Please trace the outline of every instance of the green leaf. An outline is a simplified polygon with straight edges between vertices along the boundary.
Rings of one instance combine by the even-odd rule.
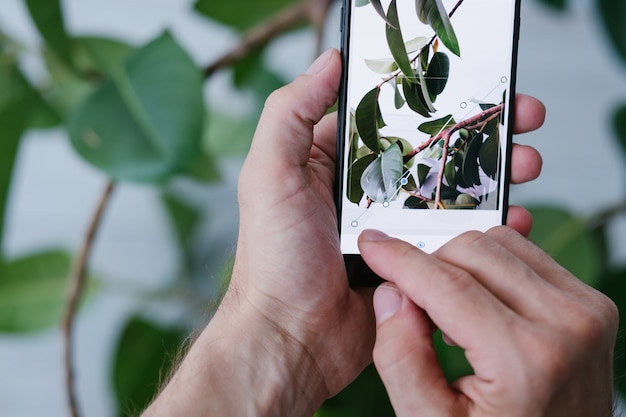
[[[235,155],[240,155],[248,152],[256,126],[257,119],[247,116],[242,117],[229,115],[216,110],[210,110],[207,120],[207,126],[205,127],[204,146],[211,152],[220,156]]]
[[[613,122],[614,130],[616,134],[618,141],[622,148],[622,150],[626,152],[626,104],[622,104],[621,106],[617,108],[614,114],[613,118]]]
[[[500,149],[499,130],[496,125],[496,129],[493,130],[481,147],[479,153],[479,162],[482,169],[489,177],[495,180],[497,176],[500,164]]]
[[[163,194],[162,199],[169,216],[170,221],[180,246],[184,250],[188,249],[193,237],[193,234],[201,217],[199,211],[188,203],[180,198],[171,194]]]
[[[106,82],[82,104],[70,122],[69,130],[73,146],[82,157],[114,178],[127,181],[156,182],[167,180],[173,176],[188,170],[200,148],[205,112],[202,92],[203,80],[193,61],[169,34],[164,34],[130,56],[124,65],[113,72],[112,79]]]
[[[434,101],[437,96],[441,94],[444,90],[448,80],[450,67],[450,61],[446,53],[440,52],[436,52],[433,56],[430,62],[426,76],[426,85],[428,90],[431,95],[431,99]]]
[[[183,175],[204,183],[210,183],[219,181],[222,178],[218,160],[210,153],[205,150],[200,150],[193,160],[191,166]]]
[[[470,140],[467,152],[465,153],[461,170],[463,178],[463,182],[469,186],[476,185],[481,185],[478,159],[481,147],[482,147],[483,135],[479,134]]]
[[[71,261],[68,255],[59,251],[46,251],[24,257],[4,264],[0,263],[0,332],[31,332],[46,329],[59,323],[63,312],[66,298],[66,281],[69,274]]]
[[[357,160],[349,167],[347,176],[348,176],[346,195],[347,195],[349,201],[356,204],[359,204],[364,194],[364,192],[361,186],[361,178],[366,168],[378,158],[378,155],[371,153]]]
[[[176,352],[184,339],[185,335],[177,329],[166,328],[140,318],[134,317],[129,320],[121,335],[115,355],[113,373],[114,388],[118,404],[118,415],[137,415],[146,407],[153,398],[159,387],[160,380],[167,376],[176,357]]]
[[[393,24],[386,15],[380,0],[370,0],[370,2],[374,8],[377,13],[381,16],[386,23],[388,25],[393,26]],[[392,4],[396,2],[396,0],[392,0]]]
[[[71,41],[65,29],[63,14],[60,0],[25,0],[27,6],[31,17],[40,34],[52,51],[62,59],[66,65],[72,67],[71,48]]]
[[[356,7],[362,7],[368,5],[370,3],[369,0],[356,0]]]
[[[568,5],[568,1],[566,0],[539,0],[539,2],[550,7],[555,10],[562,11],[566,9]]]
[[[98,71],[104,74],[109,74],[123,65],[125,61],[134,51],[133,47],[123,42],[109,38],[82,36],[74,39],[75,48],[78,52],[76,54],[82,57],[81,61],[88,61],[77,64],[81,67],[82,72],[91,71]]]
[[[415,112],[427,118],[431,117],[430,112],[425,100],[421,87],[418,83],[412,83],[407,79],[403,77],[402,82],[404,97],[408,106]]]
[[[380,88],[376,87],[364,96],[357,107],[355,114],[356,124],[359,135],[366,146],[375,153],[380,152],[379,131],[378,125],[379,117],[379,112],[378,99],[380,92]]]
[[[382,59],[365,59],[365,63],[368,68],[374,72],[380,74],[388,74],[397,71],[398,67],[394,59],[390,58],[384,58]]]
[[[447,128],[456,124],[456,122],[452,115],[448,115],[436,120],[423,123],[418,127],[418,130],[429,135],[433,136],[437,135]]]
[[[252,0],[233,0],[227,1],[205,0],[199,0],[195,3],[194,7],[198,12],[214,20],[242,31],[262,22],[286,7],[293,4],[297,3],[297,0],[266,0],[262,1]]]
[[[448,184],[451,188],[456,188],[457,185],[456,180],[456,166],[454,162],[454,160],[451,160],[446,163],[444,171],[444,175],[446,180]]]
[[[396,1],[392,0],[389,7],[387,16],[389,22],[386,29],[387,42],[393,57],[397,65],[405,76],[410,80],[415,80],[415,74],[410,62],[405,45],[399,22]]]
[[[418,164],[417,167],[417,172],[418,176],[417,180],[420,185],[424,184],[431,169],[431,167],[427,165],[423,164]]]
[[[373,201],[379,203],[394,200],[401,186],[400,182],[403,172],[403,163],[402,154],[397,144],[392,144],[383,154],[368,166],[361,177],[361,187],[367,196]]]
[[[423,23],[431,26],[444,45],[453,53],[458,56],[460,56],[460,50],[457,38],[450,20],[441,0],[416,0],[416,9],[418,16]]]
[[[394,89],[394,105],[396,109],[399,109],[403,107],[406,103],[405,99],[404,98],[401,94],[399,89],[397,83],[394,81],[392,85]]]
[[[602,256],[595,243],[593,235],[586,227],[584,222],[567,211],[556,207],[537,206],[528,208],[533,216],[533,228],[530,235],[530,239],[541,247],[547,252],[560,264],[581,280],[590,285],[595,286],[600,278],[599,274],[602,269]]]
[[[601,17],[604,21],[604,25],[602,25],[606,30],[615,50],[622,59],[626,62],[626,25],[623,23],[626,22],[626,3],[622,0],[598,0],[597,3]]]

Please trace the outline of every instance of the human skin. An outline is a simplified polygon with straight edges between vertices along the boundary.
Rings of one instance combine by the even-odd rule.
[[[407,244],[375,231],[365,231],[360,237],[360,249],[364,259],[374,271],[390,281],[375,290],[374,303],[377,319],[377,334],[373,358],[398,416],[477,417],[507,416],[514,417],[608,417],[613,415],[612,358],[618,323],[618,314],[614,303],[604,295],[578,280],[538,248],[512,229],[501,226],[482,234],[474,232],[464,234],[430,256]],[[432,338],[435,328],[440,328],[449,340],[463,348],[474,373],[449,385],[438,364]]]
[[[333,195],[335,165],[336,115],[323,116],[337,98],[341,72],[341,58],[335,49],[321,55],[306,73],[268,98],[239,181],[240,229],[235,264],[230,285],[214,317],[202,332],[165,388],[146,412],[145,416],[311,416],[324,400],[337,393],[353,380],[371,360],[375,336],[375,323],[371,289],[356,290],[349,287],[338,239],[336,210]],[[532,180],[538,176],[541,168],[541,158],[533,148],[518,145],[513,148],[511,179],[516,183]],[[545,109],[537,99],[519,95],[516,100],[515,132],[520,133],[536,129],[544,122]],[[510,207],[507,223],[525,235],[531,228],[531,217],[523,208]]]

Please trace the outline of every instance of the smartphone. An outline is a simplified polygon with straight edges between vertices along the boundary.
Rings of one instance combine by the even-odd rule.
[[[337,162],[335,195],[338,212],[340,240],[351,285],[375,285],[381,281],[362,262],[357,244],[358,235],[365,229],[373,228],[409,242],[430,254],[456,236],[470,230],[485,231],[506,221],[520,6],[519,0],[343,0],[342,19],[342,44],[343,76],[339,102]]]

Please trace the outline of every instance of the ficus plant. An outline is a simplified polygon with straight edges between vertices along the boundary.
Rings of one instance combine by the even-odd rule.
[[[366,59],[365,63],[370,70],[380,75],[381,81],[363,96],[353,113],[349,138],[347,199],[357,205],[386,204],[402,197],[404,207],[411,209],[473,209],[495,204],[498,196],[492,196],[500,171],[500,125],[503,120],[504,103],[480,102],[473,113],[464,114],[464,120],[456,120],[453,114],[442,115],[435,107],[437,98],[444,93],[450,76],[451,58],[461,60],[461,48],[452,21],[455,12],[464,5],[461,0],[448,12],[440,0],[417,0],[414,15],[408,26],[414,26],[419,22],[431,28],[434,36],[420,36],[407,41],[401,27],[396,0],[391,1],[386,10],[379,0],[360,3],[361,7],[373,7],[385,22],[385,31],[390,57],[381,59]],[[381,93],[383,88],[391,88],[393,92],[393,105],[396,110],[409,108],[421,122],[417,129],[421,136],[411,138],[392,136],[382,132],[388,125],[381,110],[391,97]]]
[[[246,152],[265,96],[286,82],[265,61],[268,45],[294,31],[308,29],[320,44],[325,20],[334,0],[232,0],[228,2],[197,0],[193,6],[197,13],[240,34],[240,42],[212,62],[198,64],[172,34],[165,31],[143,45],[134,45],[122,39],[67,32],[61,0],[23,0],[42,41],[38,51],[30,50],[0,29],[0,333],[17,336],[60,327],[66,344],[63,361],[67,373],[68,409],[75,417],[88,410],[75,391],[72,340],[73,322],[81,307],[106,289],[106,281],[87,266],[103,215],[117,187],[130,182],[159,190],[164,211],[168,214],[181,261],[171,285],[154,295],[146,291],[140,297],[183,301],[186,319],[164,325],[142,309],[127,319],[119,333],[111,365],[110,378],[119,416],[139,412],[150,400],[194,322],[201,320],[229,277],[230,261],[210,275],[222,277],[208,285],[205,258],[212,248],[198,248],[194,238],[200,229],[203,210],[177,191],[179,181],[189,181],[200,187],[212,187],[220,182],[220,160]],[[387,82],[373,87],[353,113],[352,170],[360,173],[348,196],[355,203],[367,198],[377,202],[390,197],[395,191],[362,187],[359,179],[368,171],[375,172],[383,158],[394,161],[396,172],[412,171],[402,186],[407,193],[406,204],[412,208],[478,204],[478,200],[458,199],[465,186],[475,185],[483,176],[477,170],[492,178],[499,168],[490,155],[496,148],[500,103],[483,103],[481,110],[466,120],[441,119],[424,121],[420,130],[427,138],[425,149],[417,149],[402,138],[378,136],[377,132],[385,122],[377,111],[378,89],[392,87],[397,94],[394,105],[405,106],[428,120],[431,105],[445,92],[449,61],[461,54],[461,40],[457,39],[448,15],[440,12],[439,0],[417,0],[416,17],[433,28],[436,38],[404,40],[392,6],[385,10],[379,0],[358,0],[361,7],[373,7],[387,24],[391,59],[369,61],[370,70],[382,73]],[[8,255],[4,244],[7,208],[15,170],[15,161],[26,131],[63,129],[77,156],[109,178],[77,254],[54,248],[44,248],[15,258]],[[626,202],[581,218],[555,206],[533,207],[536,225],[531,237],[583,280],[608,292],[626,312],[626,266],[610,264],[607,230],[626,209]],[[374,369],[370,367],[345,391],[325,403],[316,416],[393,416],[393,411]],[[216,73],[230,72],[232,87],[252,93],[255,111],[234,115],[225,113],[202,94],[206,84],[214,81]],[[621,0],[596,0],[603,32],[626,67],[626,4]],[[429,152],[442,164],[444,175],[438,186],[441,197],[417,195],[416,191],[430,173],[411,161],[418,152]],[[448,347],[435,335],[440,361],[450,379],[471,372],[461,349]],[[613,123],[616,138],[626,151],[626,103],[614,111]],[[45,76],[34,78],[24,69],[23,56],[35,53],[45,64]],[[616,375],[626,374],[624,354],[617,356]],[[540,0],[554,8],[565,9],[567,0]],[[617,388],[626,393],[625,378],[617,378]],[[625,342],[620,338],[617,349],[623,352]]]

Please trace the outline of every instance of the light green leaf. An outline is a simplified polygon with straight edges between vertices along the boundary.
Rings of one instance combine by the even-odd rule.
[[[66,32],[62,10],[61,0],[25,0],[28,9],[31,17],[40,34],[52,51],[69,66],[72,67],[71,48],[71,42],[69,37]]]
[[[200,147],[205,112],[202,93],[203,82],[200,72],[190,57],[174,40],[169,34],[164,34],[130,56],[126,63],[112,73],[112,79],[106,82],[82,104],[70,122],[69,130],[73,146],[82,157],[114,178],[128,181],[157,182],[166,180],[189,169]]]
[[[356,0],[356,7],[362,7],[368,5],[370,3],[369,0]]]
[[[381,203],[393,200],[397,197],[397,194],[401,187],[400,181],[403,173],[403,163],[402,154],[398,145],[393,144],[378,158],[367,167],[361,177],[361,187],[367,196],[373,201],[377,203]]]
[[[405,43],[405,47],[407,51],[409,54],[420,51],[429,44],[430,40],[430,39],[426,37],[420,36],[408,41]]]
[[[251,116],[232,116],[217,110],[210,110],[205,128],[205,135],[203,141],[204,145],[210,152],[220,156],[239,155],[247,153],[249,149],[256,126],[257,120]]]
[[[0,265],[0,332],[29,332],[42,330],[51,327],[60,322],[65,303],[66,282],[69,274],[71,261],[69,256],[59,251],[48,251],[35,254],[6,263]]]
[[[377,86],[365,95],[357,107],[355,114],[356,125],[359,135],[366,146],[375,153],[379,153],[380,149],[378,124],[379,118],[379,112],[378,99],[380,90]]]
[[[387,17],[388,15],[389,23],[386,27],[387,42],[393,57],[397,65],[405,76],[410,80],[415,80],[415,74],[410,62],[405,45],[399,22],[396,1],[392,0],[389,7]]]
[[[368,68],[374,72],[381,74],[388,74],[393,72],[398,69],[398,67],[394,59],[390,58],[385,59],[365,59],[365,62]]]
[[[458,56],[460,56],[460,52],[459,43],[448,15],[441,0],[416,0],[416,7],[417,15],[423,23],[431,26],[444,45],[453,53]]]

